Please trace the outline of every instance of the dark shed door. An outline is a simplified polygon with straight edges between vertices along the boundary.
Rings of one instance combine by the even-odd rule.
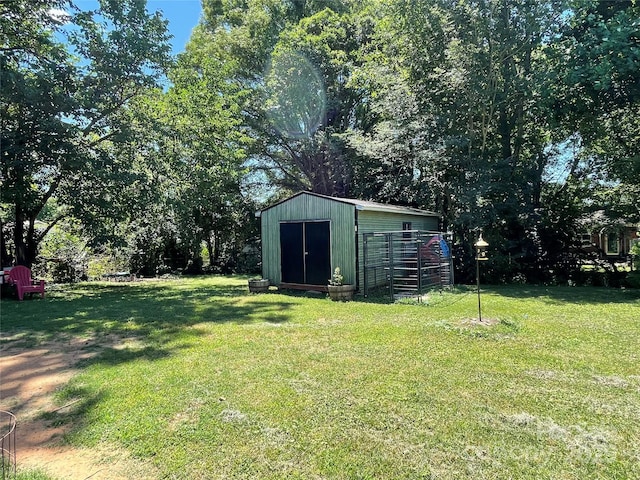
[[[287,283],[304,283],[304,244],[303,223],[280,223],[280,230],[281,256],[281,266],[282,282]]]
[[[327,220],[320,222],[304,222],[280,223],[281,263],[282,282],[313,285],[326,285],[331,275],[330,256],[330,224]]]
[[[305,224],[305,243],[306,247],[305,252],[305,283],[313,285],[326,285],[331,277],[330,254],[330,231],[329,222],[309,222]]]

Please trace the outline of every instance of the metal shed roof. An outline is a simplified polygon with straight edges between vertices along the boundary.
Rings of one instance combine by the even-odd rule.
[[[355,199],[332,197],[311,192],[299,192],[292,196],[278,202],[262,210],[256,212],[256,217],[260,217],[262,212],[265,211],[301,195],[311,195],[342,203],[346,203],[354,205],[356,210],[365,211],[372,211],[394,213],[398,213],[432,217],[435,216],[440,217],[441,215],[435,212],[408,207],[361,200]]]

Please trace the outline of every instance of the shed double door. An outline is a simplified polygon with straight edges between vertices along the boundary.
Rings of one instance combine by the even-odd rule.
[[[330,221],[325,221],[312,222],[289,222],[280,224],[281,267],[282,283],[314,285],[326,285],[331,276],[330,249]]]

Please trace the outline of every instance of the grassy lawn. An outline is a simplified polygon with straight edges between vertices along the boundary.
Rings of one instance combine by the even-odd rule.
[[[5,340],[31,346],[57,337],[117,337],[120,345],[102,349],[58,395],[60,405],[75,403],[48,416],[51,422],[71,422],[74,427],[67,439],[71,444],[98,448],[111,444],[155,465],[162,478],[197,480],[218,478],[305,479],[640,479],[640,291],[591,288],[487,287],[483,296],[483,318],[494,320],[488,327],[467,321],[477,315],[477,297],[472,289],[432,295],[428,305],[358,301],[337,304],[323,297],[279,294],[248,295],[243,277],[211,277],[130,284],[80,284],[49,293],[47,300],[2,301],[0,313]]]

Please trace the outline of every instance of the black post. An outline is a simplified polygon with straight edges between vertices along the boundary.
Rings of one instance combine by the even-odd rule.
[[[389,264],[390,284],[390,291],[391,299],[394,300],[394,277],[395,273],[393,240],[393,234],[389,233],[386,234],[388,245]]]
[[[363,272],[364,288],[363,288],[365,299],[368,295],[368,276],[367,272],[368,264],[368,234],[364,232],[363,237]]]
[[[423,268],[421,252],[421,239],[417,237],[416,239],[417,253],[417,280],[418,294],[421,295],[422,291],[422,278]]]
[[[477,285],[478,307],[479,320],[480,324],[482,322],[481,311],[481,302],[480,291],[479,266],[480,261],[479,260],[478,256],[476,256],[476,271]]]

